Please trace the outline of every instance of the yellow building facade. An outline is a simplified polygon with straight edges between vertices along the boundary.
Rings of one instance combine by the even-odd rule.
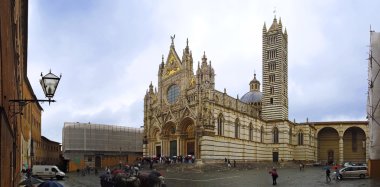
[[[364,162],[368,159],[367,152],[368,126],[366,121],[352,122],[316,122],[296,123],[288,120],[288,33],[283,28],[281,20],[274,19],[268,30],[265,24],[262,30],[262,50],[263,85],[258,81],[255,74],[249,84],[249,91],[240,98],[228,95],[226,91],[219,91],[215,89],[215,73],[211,63],[204,54],[194,73],[192,53],[187,40],[181,59],[176,51],[173,36],[167,58],[163,57],[158,69],[158,84],[155,89],[151,82],[144,98],[144,139],[143,152],[144,156],[176,156],[194,155],[197,161],[203,163],[224,162],[225,158],[243,162],[269,161],[273,162],[292,161],[318,161],[324,163],[341,163],[347,161]]]

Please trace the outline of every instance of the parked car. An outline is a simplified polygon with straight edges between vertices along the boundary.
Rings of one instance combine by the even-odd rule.
[[[368,170],[367,166],[347,166],[349,167],[345,167],[339,170],[339,177],[340,179],[349,178],[364,178],[368,176]]]
[[[61,171],[60,171],[58,167],[54,165],[33,165],[32,170],[32,176],[35,176],[39,178],[55,178],[58,180],[62,179],[65,177],[65,173]]]

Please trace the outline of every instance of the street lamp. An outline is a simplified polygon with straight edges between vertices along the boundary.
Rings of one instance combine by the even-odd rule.
[[[20,106],[24,106],[31,102],[49,102],[49,106],[51,102],[57,102],[54,100],[52,100],[59,82],[62,76],[61,74],[59,77],[52,73],[50,69],[49,73],[44,76],[43,77],[41,72],[41,74],[42,80],[41,78],[40,83],[44,92],[45,96],[49,99],[40,100],[42,99],[21,99],[9,100],[10,102],[14,102],[19,104]]]

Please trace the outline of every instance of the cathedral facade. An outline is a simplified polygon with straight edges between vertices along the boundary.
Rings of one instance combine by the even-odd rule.
[[[290,161],[295,160],[316,161],[336,163],[348,160],[363,162],[367,159],[366,145],[368,126],[366,121],[350,122],[316,122],[296,123],[288,120],[288,34],[281,21],[275,18],[268,30],[264,22],[262,33],[262,51],[263,85],[258,81],[255,74],[249,84],[249,91],[240,98],[229,96],[225,90],[221,91],[215,89],[215,72],[205,52],[194,73],[192,52],[187,41],[181,57],[176,53],[173,36],[166,61],[163,56],[158,69],[158,84],[156,89],[151,82],[144,98],[144,139],[143,152],[144,156],[163,156],[194,155],[198,161],[207,162],[221,161],[227,158],[239,161]]]

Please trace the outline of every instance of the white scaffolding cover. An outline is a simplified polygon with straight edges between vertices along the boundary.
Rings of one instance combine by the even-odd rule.
[[[96,124],[80,123],[75,123],[65,122],[63,129],[63,133],[62,137],[63,139],[62,148],[63,152],[70,151],[79,151],[120,152],[142,152],[142,147],[143,129],[139,128],[134,128],[121,126],[109,125]]]

